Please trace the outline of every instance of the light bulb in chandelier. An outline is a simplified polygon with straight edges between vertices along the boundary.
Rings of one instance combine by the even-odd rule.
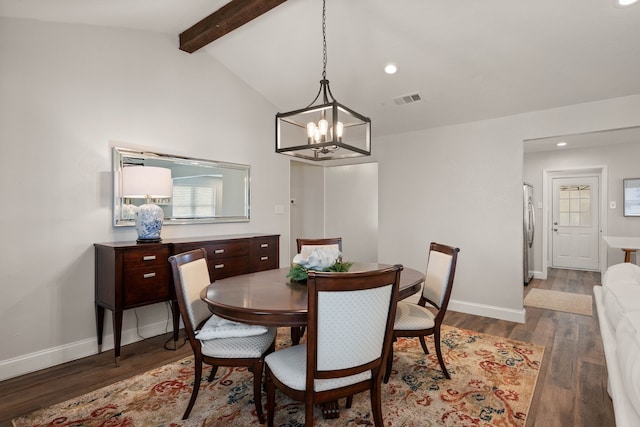
[[[334,131],[333,127],[329,128],[328,120],[322,118],[318,123],[310,122],[307,125],[307,135],[309,144],[324,142],[330,140],[334,140]],[[337,122],[335,135],[336,139],[336,142],[342,142],[344,126],[342,122]]]
[[[344,126],[342,122],[337,122],[336,127],[336,134],[337,142],[342,142],[342,139]]]

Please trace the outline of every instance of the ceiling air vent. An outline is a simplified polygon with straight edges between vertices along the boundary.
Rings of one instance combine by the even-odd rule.
[[[394,101],[396,105],[402,105],[422,101],[422,99],[419,93],[412,93],[414,94],[410,94],[397,97],[393,98]]]

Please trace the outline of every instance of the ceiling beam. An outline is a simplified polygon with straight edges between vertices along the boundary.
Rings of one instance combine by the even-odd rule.
[[[180,49],[189,53],[192,53],[219,38],[258,17],[286,1],[287,0],[231,0],[231,1],[210,15],[183,32],[179,35]]]

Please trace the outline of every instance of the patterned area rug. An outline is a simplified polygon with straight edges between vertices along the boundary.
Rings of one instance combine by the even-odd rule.
[[[443,354],[452,379],[447,381],[442,375],[434,350],[428,356],[423,353],[417,339],[400,339],[395,343],[393,371],[389,383],[383,386],[383,413],[385,425],[399,427],[454,426],[524,426],[544,353],[544,347],[450,327],[443,327]],[[196,403],[188,420],[182,422],[181,418],[190,397],[193,374],[193,361],[190,357],[73,399],[13,420],[13,426],[172,426],[259,426],[252,400],[252,375],[244,369],[219,368],[217,377],[210,383],[204,379]],[[345,409],[342,400],[340,419],[323,420],[320,408],[315,408],[315,426],[372,426],[373,422],[370,410],[369,396],[366,392],[354,396],[352,409]],[[304,425],[304,406],[277,393],[275,425],[296,427]],[[289,329],[279,329],[277,345],[280,348],[290,345]],[[432,339],[426,342],[433,349]],[[205,367],[204,376],[208,375],[209,369]]]

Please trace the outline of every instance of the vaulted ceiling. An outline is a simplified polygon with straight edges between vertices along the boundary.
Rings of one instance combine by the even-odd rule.
[[[337,100],[372,119],[374,137],[439,126],[466,122],[640,93],[640,4],[623,8],[615,7],[612,0],[537,0],[533,1],[489,0],[440,1],[428,0],[327,0],[327,77]],[[318,90],[322,69],[322,0],[268,0],[274,8],[190,54],[213,56],[272,103],[282,112],[304,107],[312,100]],[[179,34],[230,2],[222,0],[0,0],[0,16],[126,28],[166,33],[174,37],[179,49]],[[399,105],[395,98],[418,93],[421,101]],[[399,69],[395,75],[386,75],[382,69],[388,63],[395,63]]]

